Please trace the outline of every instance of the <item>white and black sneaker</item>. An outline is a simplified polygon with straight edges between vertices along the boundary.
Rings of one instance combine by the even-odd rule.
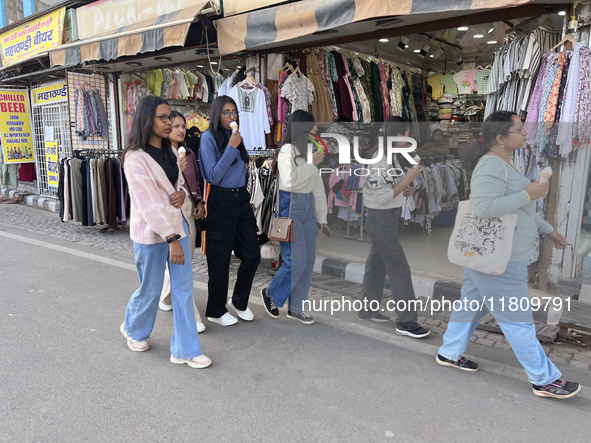
[[[261,296],[263,300],[265,309],[268,314],[273,318],[275,318],[275,319],[279,317],[279,310],[278,308],[270,298],[267,294],[267,290],[268,289],[264,288],[260,291]]]
[[[428,336],[430,333],[430,331],[420,326],[417,327],[412,329],[406,329],[399,326],[397,326],[395,330],[396,334],[404,336],[408,336],[414,338],[422,338]]]
[[[456,361],[451,360],[444,357],[438,354],[436,358],[437,363],[442,366],[453,367],[462,370],[471,372],[475,372],[479,370],[479,365],[476,363],[467,359],[462,356]]]
[[[311,316],[304,312],[300,313],[296,313],[289,310],[287,312],[287,318],[300,321],[302,323],[307,325],[311,325],[315,323],[315,320]]]

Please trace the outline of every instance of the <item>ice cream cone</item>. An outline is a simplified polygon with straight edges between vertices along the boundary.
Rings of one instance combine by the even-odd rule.
[[[550,167],[546,167],[545,169],[541,171],[540,176],[540,182],[543,182],[541,183],[548,181],[552,175],[552,170]]]
[[[233,121],[229,123],[229,125],[233,132],[236,132],[234,131],[238,130],[238,124],[235,122]]]
[[[186,154],[186,150],[183,146],[179,147],[178,152],[180,156],[185,156]]]

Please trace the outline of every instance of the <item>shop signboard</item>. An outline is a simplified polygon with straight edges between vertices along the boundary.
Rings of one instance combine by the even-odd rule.
[[[46,163],[48,182],[49,187],[58,187],[59,183],[58,151],[57,142],[53,141],[47,141],[46,139],[45,143]]]
[[[57,10],[0,35],[0,55],[3,66],[7,66],[48,50],[62,43],[63,24],[65,12],[65,7]]]
[[[53,104],[59,102],[68,100],[67,86],[67,82],[60,82],[52,85],[36,88],[32,90],[32,106],[34,107],[42,105]]]
[[[111,32],[143,21],[151,23],[166,16],[172,21],[174,13],[190,7],[203,5],[203,0],[119,0],[115,2],[111,0],[100,0],[77,9],[78,34],[80,39],[84,39]]]
[[[33,136],[31,126],[31,116],[28,97],[29,91],[25,89],[21,90],[11,89],[0,89],[0,133],[4,155],[4,159],[7,164],[18,163],[35,163]]]

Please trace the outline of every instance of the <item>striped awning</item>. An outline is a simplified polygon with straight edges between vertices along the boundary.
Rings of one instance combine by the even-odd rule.
[[[68,44],[62,45],[50,52],[51,66],[70,66],[89,61],[103,60],[107,61],[116,59],[123,56],[131,56],[147,52],[157,51],[167,47],[178,46],[184,46],[191,23],[209,1],[205,0],[192,6],[160,16],[153,20],[143,21],[105,33]]]
[[[375,18],[419,14],[427,14],[513,7],[529,3],[533,0],[303,0],[291,3],[224,18],[216,21],[220,54],[225,55],[245,50],[255,49],[262,46],[286,41],[349,24]]]

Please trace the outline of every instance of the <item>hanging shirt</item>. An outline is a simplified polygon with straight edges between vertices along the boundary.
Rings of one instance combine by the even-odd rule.
[[[251,150],[259,148],[266,148],[266,144],[265,133],[270,133],[270,129],[265,92],[261,89],[243,85],[233,87],[230,91],[229,95],[237,103],[238,107],[240,123],[240,132],[243,138],[244,144],[247,150]]]
[[[478,94],[482,94],[483,95],[487,93],[488,84],[491,71],[490,69],[484,69],[479,71],[474,74],[474,79],[476,83],[477,89]]]
[[[472,84],[466,79],[467,71],[461,71],[452,77],[457,86],[458,91],[459,95],[472,94]]]
[[[281,97],[289,100],[292,105],[292,113],[298,110],[308,111],[309,107],[314,100],[315,89],[313,84],[306,76],[293,73],[286,80],[281,91]]]
[[[432,91],[432,99],[435,100],[439,100],[443,94],[444,88],[443,83],[442,85],[440,81],[443,76],[444,75],[436,75],[427,79],[427,82],[430,87],[431,85]]]
[[[454,76],[450,74],[447,74],[440,79],[440,83],[445,87],[445,92],[446,94],[457,95],[458,93],[458,87],[455,81],[454,80]]]

